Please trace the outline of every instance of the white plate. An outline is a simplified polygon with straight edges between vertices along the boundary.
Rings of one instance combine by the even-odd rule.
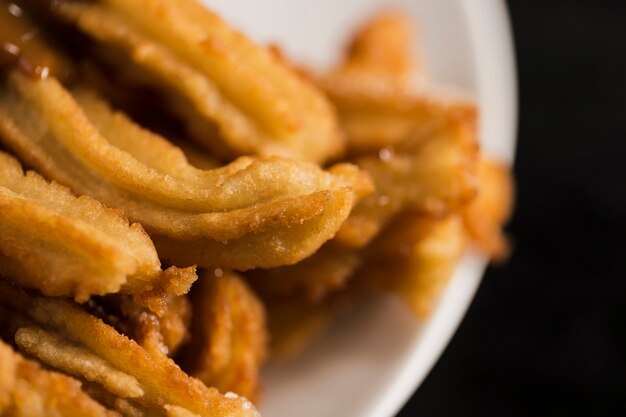
[[[481,143],[487,153],[511,161],[514,151],[517,108],[514,65],[509,24],[503,2],[497,0],[225,0],[204,0],[214,9],[221,13],[227,20],[259,42],[280,44],[291,59],[318,67],[328,66],[337,58],[348,35],[352,29],[375,11],[385,7],[397,6],[413,16],[419,27],[421,52],[431,77],[441,83],[458,86],[475,95],[481,107]],[[405,308],[395,300],[387,299],[364,307],[337,323],[301,356],[289,362],[273,365],[264,373],[265,393],[261,410],[265,417],[391,417],[397,412],[429,372],[459,324],[480,282],[486,262],[475,254],[468,254],[460,265],[442,297],[433,315],[427,322],[418,324]]]

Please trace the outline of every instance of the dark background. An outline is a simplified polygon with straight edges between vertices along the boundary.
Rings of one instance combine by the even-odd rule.
[[[438,364],[398,417],[517,416],[626,416],[626,0],[509,0],[508,4],[513,27],[518,67],[520,102],[519,142],[515,170],[518,188],[517,209],[509,228],[516,250],[506,266],[489,270],[468,315]]]

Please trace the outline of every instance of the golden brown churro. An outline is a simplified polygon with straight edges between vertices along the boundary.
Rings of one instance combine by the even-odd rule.
[[[262,399],[260,371],[267,359],[300,352],[342,310],[372,295],[391,292],[407,302],[418,318],[428,317],[467,247],[472,244],[497,261],[506,257],[509,249],[501,228],[512,210],[512,180],[507,166],[481,154],[478,145],[478,108],[469,100],[432,86],[415,54],[410,22],[401,12],[381,12],[353,35],[342,62],[325,73],[314,75],[291,64],[273,49],[257,46],[194,0],[0,0],[0,373],[0,416],[258,417],[252,402]]]

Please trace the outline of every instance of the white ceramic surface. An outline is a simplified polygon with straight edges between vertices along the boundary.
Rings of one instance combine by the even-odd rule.
[[[481,143],[487,153],[511,160],[514,152],[517,108],[513,54],[509,27],[504,1],[497,0],[204,0],[214,9],[218,11],[230,22],[260,42],[279,44],[291,59],[317,67],[328,66],[338,57],[347,36],[353,28],[377,10],[387,7],[405,9],[415,20],[419,28],[419,45],[430,77],[440,83],[457,86],[475,95],[481,107]],[[394,299],[383,299],[365,306],[339,321],[301,356],[290,361],[270,366],[265,373],[265,394],[261,410],[265,417],[391,417],[396,413],[429,372],[459,324],[480,282],[486,262],[475,254],[468,254],[458,268],[431,318],[426,323],[417,323],[405,308]]]

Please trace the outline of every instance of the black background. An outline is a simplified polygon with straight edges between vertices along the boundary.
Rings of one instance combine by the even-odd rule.
[[[516,212],[509,228],[516,250],[506,266],[489,270],[468,315],[438,364],[398,417],[517,416],[626,416],[626,0],[509,0],[508,4],[513,27],[518,67],[520,99],[519,143],[515,169],[518,191]]]

